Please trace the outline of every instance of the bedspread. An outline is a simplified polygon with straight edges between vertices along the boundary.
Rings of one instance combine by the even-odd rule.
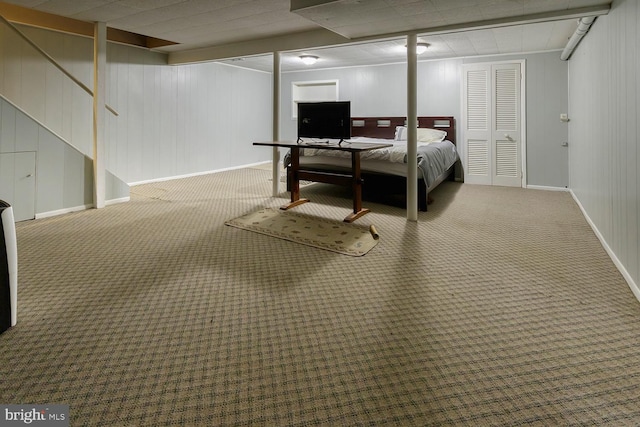
[[[427,188],[430,188],[432,184],[459,159],[455,145],[447,140],[441,142],[418,143],[417,150],[417,163]],[[376,142],[388,144],[393,144],[393,146],[361,153],[362,170],[366,172],[366,160],[373,160],[387,161],[391,163],[407,163],[407,150],[406,141],[401,141],[373,138],[360,137],[349,140],[355,142]],[[317,156],[341,158],[351,158],[351,153],[342,151],[307,148],[301,148],[301,157]],[[288,152],[284,159],[284,167],[290,163],[290,155]]]

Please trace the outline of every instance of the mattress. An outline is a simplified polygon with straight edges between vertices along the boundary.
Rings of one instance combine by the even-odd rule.
[[[392,144],[392,147],[361,153],[361,171],[407,177],[406,153],[406,141],[399,141],[375,138],[359,137],[343,142],[366,142]],[[419,143],[417,148],[418,162],[418,177],[424,180],[425,184],[428,189],[437,184],[442,176],[453,166],[458,159],[456,147],[453,143],[447,140],[425,144]],[[342,151],[315,149],[301,149],[300,166],[309,168],[334,170],[338,169],[351,170],[351,153]],[[285,166],[289,164],[288,154],[285,158]]]

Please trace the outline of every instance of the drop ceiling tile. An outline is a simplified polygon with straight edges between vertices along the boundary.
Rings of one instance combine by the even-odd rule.
[[[436,13],[439,11],[432,3],[428,2],[414,2],[409,3],[401,4],[394,6],[394,10],[401,16],[409,16]]]
[[[459,9],[463,8],[472,9],[477,7],[483,2],[480,0],[431,0],[431,2],[438,11],[444,11],[454,9]]]
[[[119,3],[115,4],[111,4],[99,6],[88,10],[71,15],[72,18],[87,21],[92,21],[111,22],[139,13],[141,10]],[[112,24],[108,26],[114,27],[114,25]]]
[[[189,0],[121,0],[111,3],[117,3],[129,7],[140,10],[147,10],[159,8],[164,7],[176,4],[185,3]]]
[[[88,0],[84,1],[70,0],[51,0],[38,5],[38,10],[49,13],[57,14],[70,17],[83,12],[106,5],[111,2],[108,0]],[[15,3],[22,4],[19,2],[13,2]]]

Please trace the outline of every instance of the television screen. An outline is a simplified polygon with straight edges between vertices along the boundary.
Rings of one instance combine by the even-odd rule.
[[[351,128],[350,105],[350,101],[337,101],[333,102],[298,103],[298,141],[302,138],[318,138],[343,140],[351,138]]]

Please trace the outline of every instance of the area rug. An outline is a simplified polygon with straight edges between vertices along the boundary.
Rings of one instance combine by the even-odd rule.
[[[352,256],[363,256],[376,245],[378,241],[370,231],[370,228],[361,225],[345,223],[340,220],[335,220],[298,213],[294,211],[269,208],[265,208],[225,222],[225,224],[231,226],[326,250]]]

